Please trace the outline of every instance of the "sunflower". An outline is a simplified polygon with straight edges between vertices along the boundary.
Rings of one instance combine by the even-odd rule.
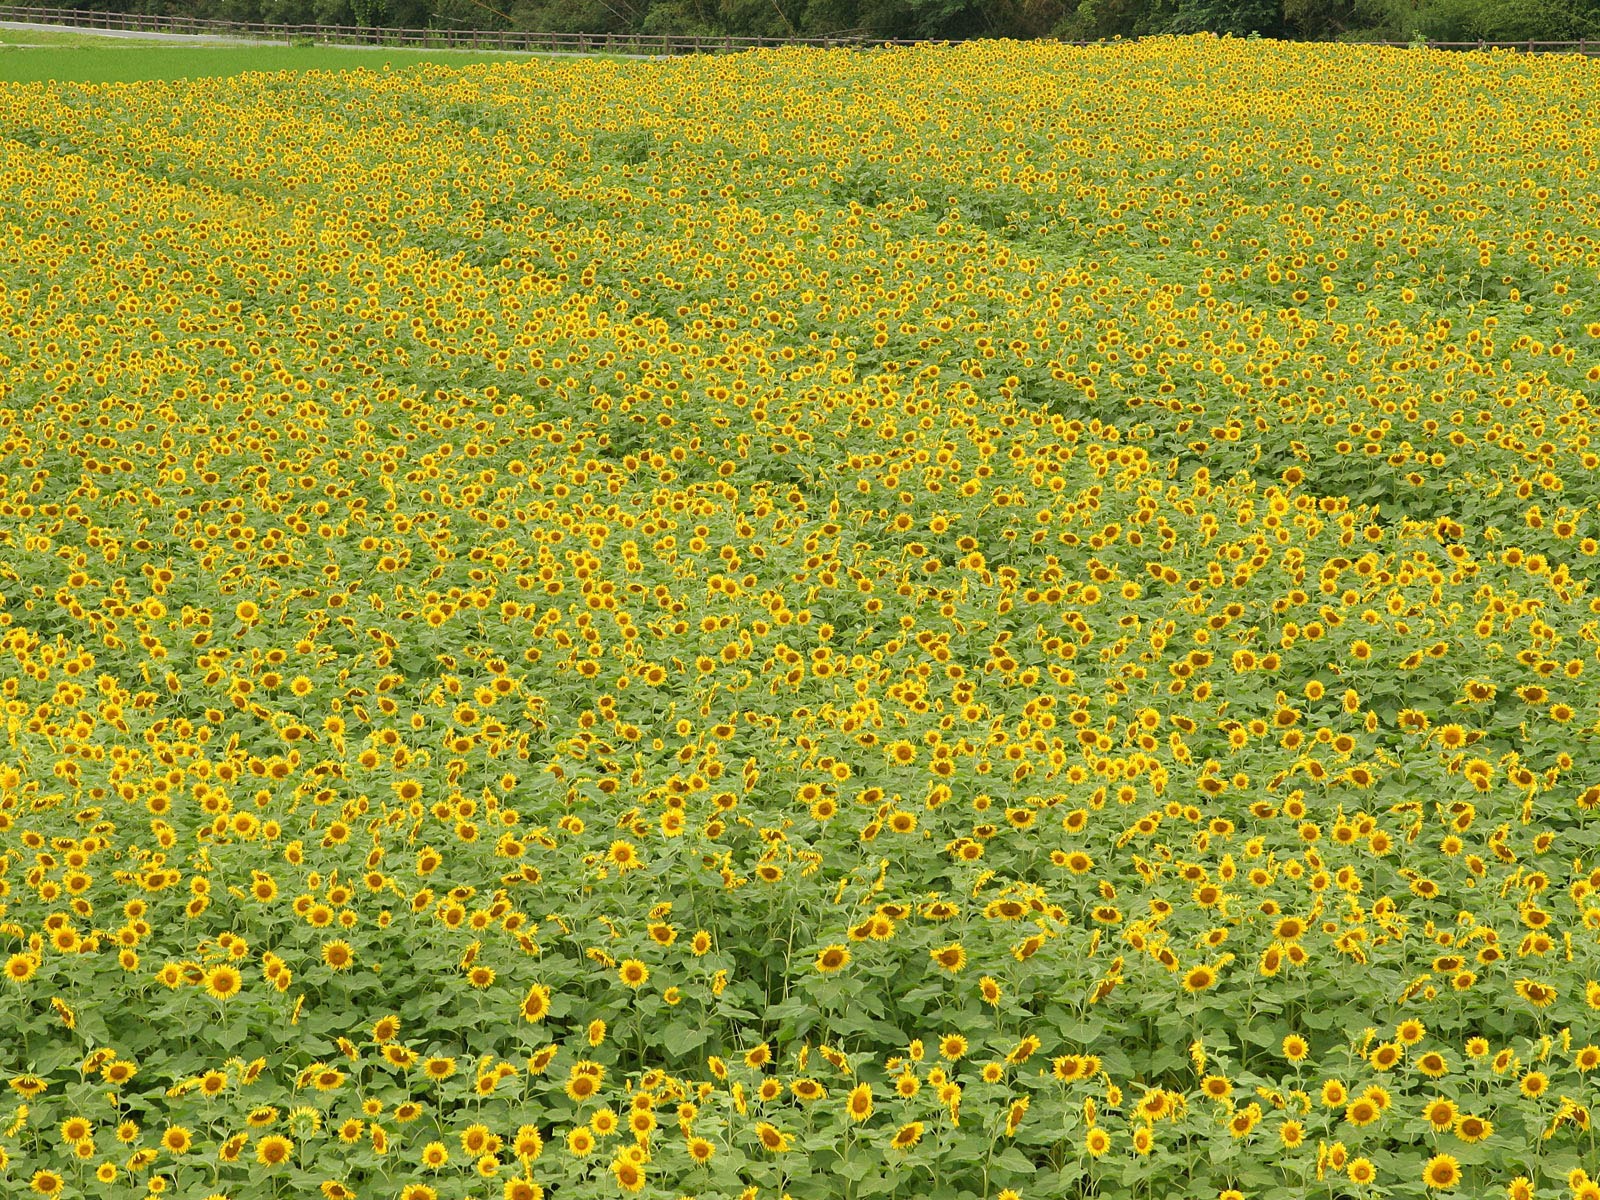
[[[822,973],[830,973],[843,969],[851,960],[851,951],[845,945],[835,943],[827,946],[818,953],[815,964],[817,970]]]
[[[643,1189],[646,1183],[646,1176],[641,1166],[628,1157],[622,1155],[612,1163],[612,1170],[618,1186],[625,1192],[636,1193]]]
[[[239,971],[230,965],[224,964],[213,967],[204,977],[204,986],[208,994],[220,1001],[230,1000],[240,992],[242,985],[242,977]]]
[[[826,1090],[818,1080],[807,1077],[793,1079],[789,1086],[792,1094],[803,1102],[810,1103],[825,1098]]]
[[[1535,980],[1524,978],[1518,980],[1514,985],[1516,993],[1530,1005],[1541,1009],[1549,1006],[1558,998],[1557,988]]]
[[[565,1089],[567,1096],[576,1102],[580,1103],[593,1097],[599,1090],[600,1083],[593,1075],[576,1071],[570,1074]]]
[[[550,1012],[551,993],[549,988],[541,984],[535,983],[529,989],[520,1006],[520,1013],[526,1022],[541,1022]]]
[[[1039,1051],[1043,1044],[1042,1040],[1035,1035],[1030,1034],[1022,1038],[1006,1053],[1005,1062],[1009,1065],[1020,1065],[1027,1062],[1033,1055]]]
[[[1436,1051],[1428,1051],[1418,1057],[1415,1064],[1419,1072],[1430,1078],[1440,1078],[1449,1073],[1449,1064],[1444,1055]]]
[[[161,1146],[174,1155],[186,1154],[193,1145],[193,1138],[190,1130],[182,1126],[171,1126],[164,1131],[161,1138]]]
[[[1369,1062],[1376,1070],[1383,1071],[1391,1070],[1402,1060],[1404,1053],[1402,1046],[1396,1042],[1384,1042],[1375,1047],[1369,1056]]]
[[[851,1121],[862,1122],[871,1117],[874,1107],[873,1095],[870,1084],[864,1082],[855,1086],[849,1094],[847,1101],[847,1111]]]
[[[891,1141],[891,1146],[898,1150],[907,1150],[915,1146],[922,1138],[924,1131],[924,1124],[918,1121],[914,1121],[902,1125],[896,1132]]]
[[[643,864],[634,845],[626,840],[618,840],[611,843],[607,856],[608,860],[623,872],[642,868]]]
[[[316,1090],[326,1092],[336,1090],[343,1085],[347,1077],[344,1072],[320,1063],[310,1074],[310,1082]]]
[[[1369,1098],[1363,1095],[1351,1102],[1345,1110],[1345,1120],[1352,1125],[1359,1127],[1370,1125],[1378,1119],[1381,1109]]]
[[[536,1160],[542,1155],[545,1144],[543,1136],[537,1127],[532,1125],[521,1125],[518,1129],[512,1143],[513,1151],[518,1159],[525,1164]]]
[[[1201,963],[1189,969],[1182,978],[1182,985],[1185,991],[1191,994],[1201,992],[1213,986],[1217,978],[1216,973],[1211,967]]]
[[[294,1152],[295,1144],[288,1138],[274,1133],[264,1137],[257,1143],[256,1160],[259,1164],[270,1169],[281,1166],[286,1163]]]
[[[1171,1111],[1172,1103],[1168,1093],[1164,1089],[1157,1088],[1149,1091],[1141,1098],[1135,1107],[1138,1116],[1147,1122],[1159,1121]]]
[[[1428,1160],[1423,1173],[1423,1181],[1428,1188],[1440,1190],[1449,1190],[1455,1188],[1462,1178],[1458,1160],[1447,1154],[1437,1154]]]
[[[1458,1112],[1456,1105],[1446,1098],[1438,1097],[1423,1107],[1423,1117],[1436,1132],[1443,1132],[1452,1128],[1456,1123]]]
[[[432,1080],[445,1080],[456,1073],[456,1059],[438,1056],[433,1058],[422,1060],[422,1073]]]
[[[755,1128],[756,1134],[764,1149],[771,1153],[782,1153],[788,1151],[791,1146],[791,1139],[771,1124],[766,1122],[758,1122]]]

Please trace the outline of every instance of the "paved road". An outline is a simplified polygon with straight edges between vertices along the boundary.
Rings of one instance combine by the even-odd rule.
[[[262,44],[267,39],[254,39],[207,35],[190,35],[156,32],[97,29],[88,29],[79,27],[53,24],[0,21],[0,30],[78,34],[98,37],[176,43],[235,45],[249,45]]]

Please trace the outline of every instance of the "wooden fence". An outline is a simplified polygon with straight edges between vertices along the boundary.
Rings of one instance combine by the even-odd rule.
[[[301,25],[197,19],[191,17],[0,5],[0,20],[120,32],[142,32],[287,41],[308,40],[319,43],[581,54],[606,53],[651,56],[722,53],[787,46],[823,48],[921,45],[907,39],[877,39],[858,31],[813,37],[694,36],[621,32],[605,33],[566,33],[501,30],[414,29],[328,25]],[[1600,56],[1600,40],[1553,41],[1531,40],[1512,42],[1427,42],[1429,49],[1460,51],[1502,49],[1536,53],[1574,53],[1587,56]],[[1410,48],[1411,42],[1381,41],[1360,44]],[[1109,44],[1100,42],[1060,42],[1079,47]]]
[[[860,32],[818,37],[687,36],[622,32],[604,33],[569,33],[498,30],[417,29],[309,24],[303,25],[199,19],[191,17],[0,5],[0,20],[119,32],[139,32],[284,41],[305,40],[326,44],[517,51],[578,54],[607,53],[660,56],[730,52],[795,45],[822,48],[863,45],[869,40]]]

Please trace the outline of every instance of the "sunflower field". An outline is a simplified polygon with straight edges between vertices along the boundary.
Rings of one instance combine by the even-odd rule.
[[[1081,50],[1022,43],[696,58],[265,74],[182,83],[0,87],[0,1193],[22,1197],[766,1200],[1600,1196],[1600,538],[1600,64],[1573,58],[1302,46],[1198,37]]]

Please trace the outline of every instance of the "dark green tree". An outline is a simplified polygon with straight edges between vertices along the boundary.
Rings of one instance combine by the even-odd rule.
[[[1179,0],[1177,11],[1168,27],[1169,31],[1179,33],[1210,32],[1221,35],[1244,36],[1255,34],[1266,37],[1276,37],[1284,32],[1282,0]]]

